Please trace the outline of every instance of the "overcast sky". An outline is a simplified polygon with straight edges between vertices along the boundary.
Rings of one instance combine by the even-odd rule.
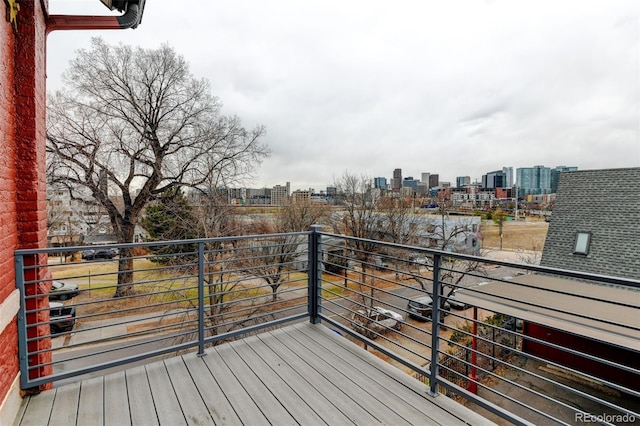
[[[238,115],[247,128],[261,123],[268,129],[265,141],[273,151],[246,186],[261,187],[291,182],[292,189],[324,189],[344,172],[391,178],[394,168],[401,168],[404,176],[420,177],[422,172],[439,173],[441,181],[455,182],[457,175],[479,180],[483,174],[507,166],[520,167],[569,165],[592,169],[640,166],[640,2],[636,0],[569,1],[513,0],[480,1],[380,0],[226,0],[147,0],[142,23],[137,30],[53,32],[48,36],[47,69],[49,91],[61,89],[61,75],[78,48],[88,48],[90,38],[98,35],[109,41],[154,48],[166,42],[187,59],[195,76],[209,79],[214,94],[222,100],[224,113]],[[97,0],[50,0],[51,13],[108,14],[108,10]]]

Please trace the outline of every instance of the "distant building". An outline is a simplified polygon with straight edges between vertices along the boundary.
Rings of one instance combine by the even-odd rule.
[[[415,179],[411,176],[404,178],[402,182],[402,187],[405,188],[410,188],[412,189],[412,193],[417,191],[417,189],[419,181]]]
[[[527,195],[538,195],[551,193],[551,169],[540,165],[529,168],[519,168],[516,170],[516,174],[518,193],[518,197],[523,197]]]
[[[432,188],[437,188],[439,185],[439,175],[437,174],[431,174],[429,177],[429,187]]]
[[[286,182],[286,186],[277,185],[272,188],[271,193],[271,205],[275,205],[277,206],[285,204],[289,197],[290,193],[290,182]]]
[[[489,172],[485,175],[482,176],[482,187],[486,189],[491,189],[507,187],[506,180],[506,175],[502,170],[495,171]]]
[[[374,188],[386,190],[387,188],[387,178],[383,177],[375,177],[374,180]]]
[[[461,177],[456,177],[456,188],[462,188],[471,184],[471,178],[468,176],[459,176]]]
[[[311,197],[312,193],[310,190],[295,190],[291,195],[291,201],[292,203],[301,204],[308,203],[311,201]]]
[[[84,187],[75,188],[73,196],[65,185],[48,185],[47,190],[47,232],[48,244],[55,247],[74,245],[91,244],[105,238],[113,242],[115,238],[107,211],[101,204],[94,200],[89,190]],[[116,204],[120,200],[113,200]]]
[[[393,171],[392,188],[392,189],[396,191],[400,190],[400,189],[402,185],[402,170],[398,168]]]
[[[502,170],[506,177],[506,179],[504,187],[509,187],[509,188],[514,186],[514,180],[513,167],[503,167]]]
[[[430,173],[426,172],[422,172],[424,173],[421,173],[421,182],[428,186],[429,185]]]

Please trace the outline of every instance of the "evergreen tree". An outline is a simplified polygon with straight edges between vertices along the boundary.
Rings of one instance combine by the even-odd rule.
[[[171,188],[164,191],[157,200],[147,207],[145,216],[142,220],[142,224],[148,232],[152,241],[169,241],[194,239],[198,237],[198,229],[194,225],[198,223],[191,206],[181,190],[177,188]],[[149,249],[158,256],[153,260],[163,263],[183,263],[197,258],[197,244],[189,243],[169,246],[153,246]],[[178,256],[174,256],[175,253],[182,253]]]

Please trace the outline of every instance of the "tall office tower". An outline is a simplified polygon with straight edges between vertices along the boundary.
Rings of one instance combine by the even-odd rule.
[[[428,186],[430,177],[430,173],[426,172],[423,172],[421,175],[421,182]]]
[[[387,188],[387,178],[383,177],[375,177],[374,180],[374,188],[386,190]]]
[[[394,190],[399,191],[402,186],[402,170],[398,168],[393,171],[392,188]]]
[[[514,185],[514,180],[513,167],[504,167],[503,166],[502,171],[505,175],[506,176],[505,187],[513,187]]]
[[[431,174],[429,177],[429,188],[435,188],[439,186],[439,174]]]
[[[551,193],[551,169],[540,165],[529,168],[520,168],[516,169],[516,185],[518,189],[518,197],[529,195],[538,195]]]

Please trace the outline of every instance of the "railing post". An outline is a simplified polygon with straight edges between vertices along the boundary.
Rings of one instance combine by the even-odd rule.
[[[438,382],[437,378],[438,374],[439,344],[440,335],[439,334],[440,328],[439,324],[440,318],[440,301],[441,293],[440,284],[441,266],[442,258],[440,254],[434,254],[433,280],[432,299],[432,335],[431,350],[430,385],[430,389],[429,393],[433,396],[438,395]]]
[[[310,228],[309,240],[308,271],[308,310],[310,317],[310,322],[314,324],[320,323],[321,303],[321,264],[322,260],[320,250],[320,245],[321,241],[320,234],[322,227],[319,225],[312,225]]]
[[[204,265],[205,261],[204,254],[204,242],[198,242],[198,351],[197,356],[205,356],[205,317],[204,312],[205,300],[204,295],[205,289]]]

